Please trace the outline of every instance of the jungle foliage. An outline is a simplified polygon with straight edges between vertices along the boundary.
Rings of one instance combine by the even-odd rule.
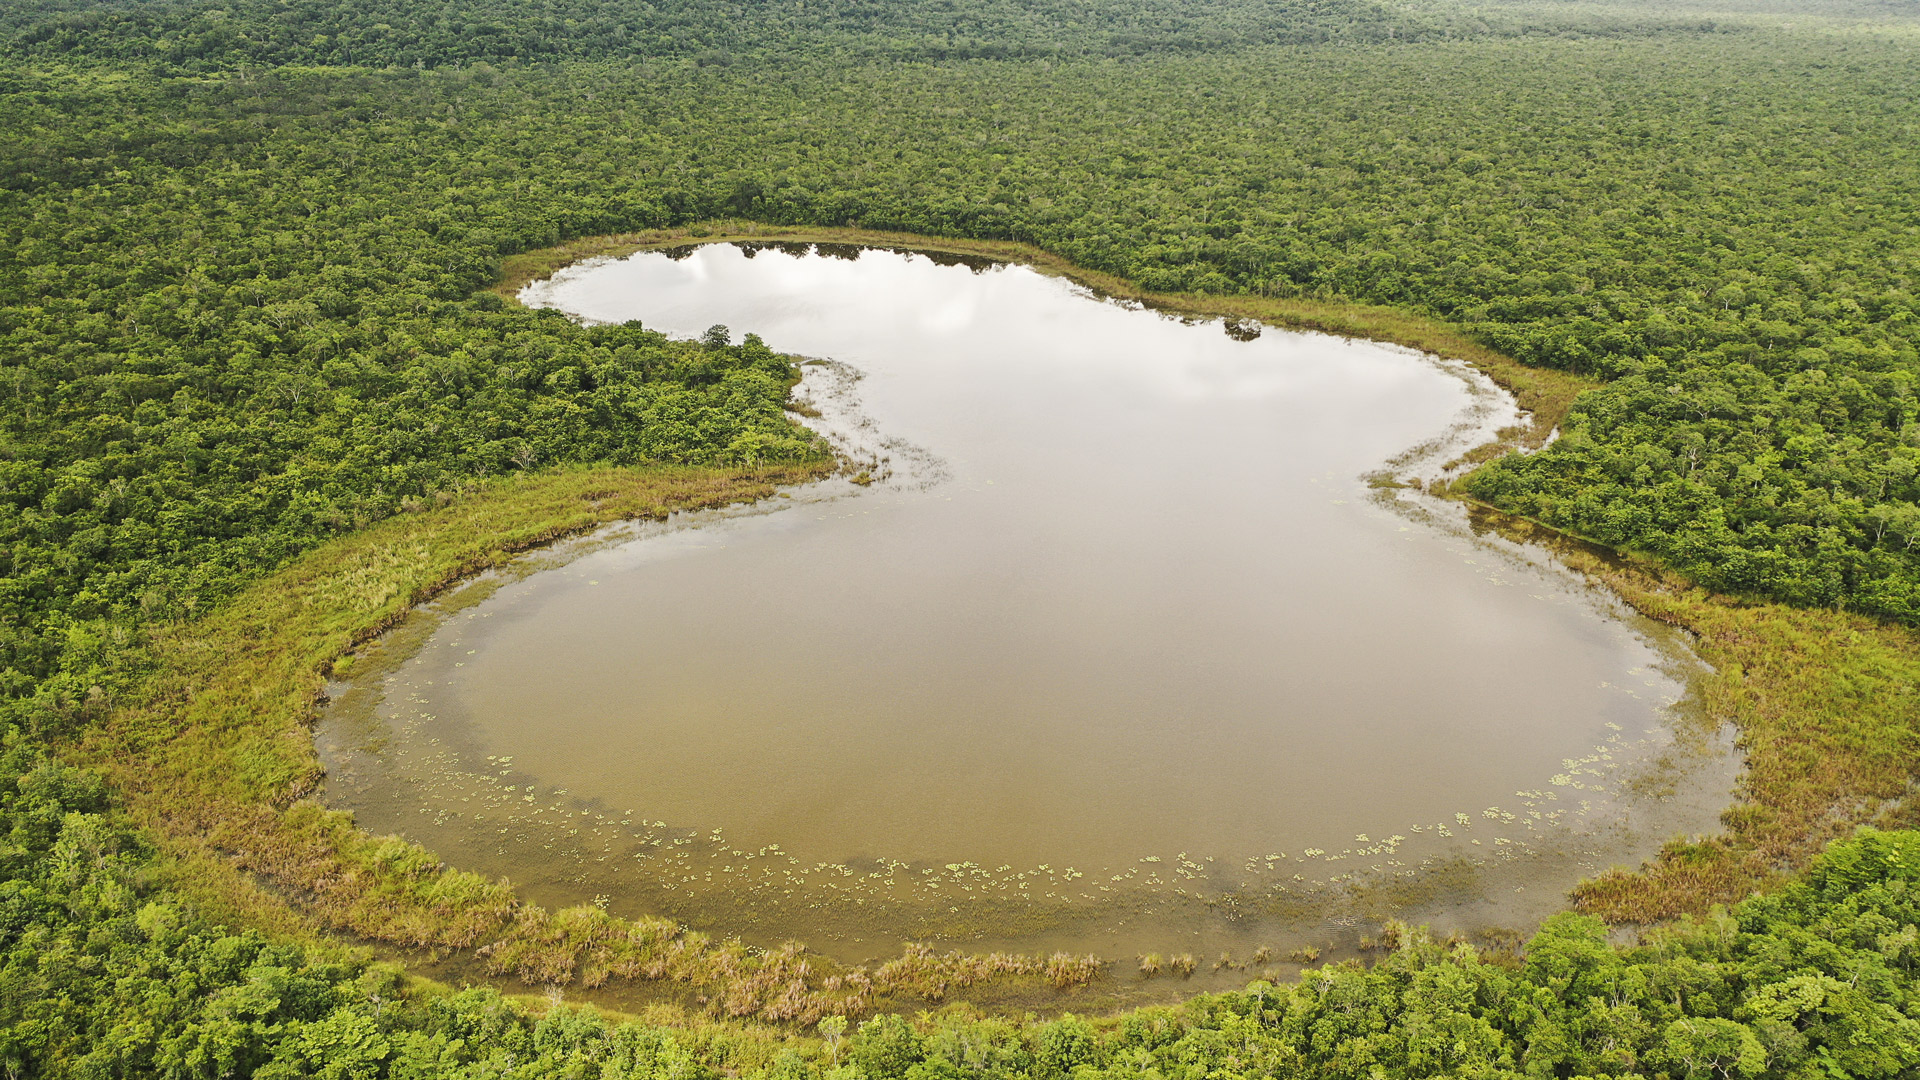
[[[114,816],[97,781],[49,762],[42,748],[110,712],[146,674],[150,628],[196,619],[295,555],[380,519],[435,507],[506,474],[578,463],[815,461],[821,450],[780,411],[792,369],[758,341],[671,342],[638,326],[585,328],[486,293],[504,257],[577,237],[733,218],[1019,241],[1155,291],[1381,304],[1442,319],[1522,361],[1594,378],[1552,446],[1495,461],[1462,485],[1479,498],[1611,545],[1649,552],[1707,587],[1920,624],[1920,173],[1920,39],[1902,2],[1708,19],[1644,7],[1254,2],[565,3],[5,3],[0,11],[0,672],[6,877],[0,888],[0,1058],[21,1075],[705,1075],[671,1038],[563,1010],[540,1021],[482,991],[433,1001],[400,995],[379,969],[211,927]],[[1885,834],[1842,845],[1803,883],[1637,949],[1610,949],[1590,921],[1556,920],[1518,966],[1416,940],[1374,969],[1343,968],[1103,1026],[877,1021],[815,1056],[764,1062],[772,1075],[1092,1074],[1870,1076],[1914,1071],[1912,836]]]
[[[1416,9],[1361,0],[896,0],[750,0],[723,4],[702,0],[587,2],[580,0],[476,0],[452,6],[426,6],[381,0],[126,0],[116,2],[6,0],[0,4],[0,37],[19,55],[151,61],[177,73],[284,64],[436,67],[478,61],[534,62],[587,59],[690,58],[706,65],[832,55],[870,59],[940,60],[1202,52],[1253,45],[1423,40],[1477,35],[1561,32],[1632,34],[1679,27],[1712,32],[1719,27],[1709,18],[1648,12],[1587,14],[1569,6],[1544,22],[1526,10],[1464,10],[1443,3]]]
[[[1500,461],[1467,485],[1486,500],[1609,543],[1654,552],[1712,587],[1920,620],[1913,270],[1920,192],[1912,177],[1920,64],[1896,30],[1795,33],[1759,24],[1720,36],[1243,50],[1121,62],[799,63],[746,70],[693,63],[433,71],[284,69],[166,78],[142,68],[9,69],[1,291],[8,476],[0,515],[0,671],[16,699],[59,671],[76,621],[179,615],[315,539],[464,479],[530,464],[617,457],[801,452],[777,417],[777,380],[758,384],[758,412],[700,411],[735,388],[652,378],[665,359],[612,373],[612,347],[558,318],[469,300],[506,254],[576,236],[729,215],[1023,240],[1157,290],[1345,297],[1432,312],[1519,358],[1611,380],[1577,407],[1563,439],[1543,453]],[[618,396],[652,411],[646,439],[605,429]]]
[[[497,239],[432,220],[397,218],[394,206],[319,185],[301,155],[239,169],[210,143],[176,149],[202,161],[184,169],[165,164],[107,185],[43,187],[33,196],[55,231],[16,230],[6,273],[7,439],[0,477],[0,678],[14,700],[39,694],[38,726],[68,724],[104,686],[133,626],[204,611],[239,585],[316,542],[394,513],[437,504],[493,474],[570,462],[755,462],[819,457],[823,450],[781,412],[794,368],[750,334],[742,344],[674,342],[634,325],[581,328],[556,313],[532,312],[473,291],[492,280]],[[592,227],[598,218],[559,218],[546,228]],[[58,686],[64,656],[75,684]],[[34,182],[27,170],[12,169],[14,183]]]

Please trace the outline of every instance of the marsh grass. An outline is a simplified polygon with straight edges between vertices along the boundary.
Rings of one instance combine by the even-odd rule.
[[[1042,960],[1008,953],[970,954],[957,951],[938,954],[925,945],[907,944],[903,956],[882,965],[873,972],[873,983],[884,992],[908,992],[937,1001],[951,993],[998,979],[1041,981],[1057,990],[1079,989],[1092,983],[1103,971],[1102,963],[1093,955],[1075,956],[1059,951]]]
[[[1745,765],[1734,804],[1722,813],[1723,835],[1670,841],[1643,869],[1614,868],[1576,887],[1571,896],[1577,909],[1617,922],[1649,923],[1697,913],[1768,887],[1802,867],[1829,842],[1864,824],[1899,826],[1920,808],[1914,794],[1920,751],[1920,633],[1846,612],[1806,609],[1710,593],[1646,560],[1632,558],[1482,506],[1475,514],[1476,526],[1553,547],[1561,561],[1607,586],[1645,616],[1687,631],[1694,651],[1713,670],[1699,675],[1693,688],[1708,723],[1733,725]]]
[[[236,913],[266,914],[280,901],[292,901],[314,925],[411,947],[463,949],[506,920],[514,905],[509,889],[471,875],[446,872],[434,857],[412,845],[365,836],[350,819],[307,800],[322,778],[309,724],[335,663],[450,587],[528,550],[613,522],[762,498],[780,484],[807,480],[832,467],[821,462],[759,469],[572,469],[496,481],[439,508],[402,515],[321,547],[253,586],[211,616],[155,631],[149,647],[157,670],[140,697],[119,709],[72,751],[110,776],[131,813],[184,868],[183,883]]]
[[[524,551],[613,522],[758,498],[833,468],[828,461],[760,469],[586,468],[513,476],[366,528],[300,558],[209,616],[158,631],[150,646],[157,671],[142,695],[119,706],[71,752],[109,774],[131,816],[156,839],[168,875],[216,915],[293,937],[332,932],[440,956],[463,952],[491,973],[542,987],[605,987],[620,979],[676,985],[710,1016],[793,1024],[872,1011],[911,996],[934,1001],[982,984],[1077,990],[1102,975],[1094,957],[939,954],[921,945],[874,969],[842,968],[792,945],[765,951],[711,939],[660,919],[620,920],[591,905],[551,912],[521,902],[508,885],[451,869],[416,844],[371,835],[310,799],[321,777],[308,726],[328,676],[345,657],[439,593]],[[1576,889],[1575,905],[1614,920],[1652,922],[1734,899],[1800,866],[1828,840],[1870,820],[1907,824],[1920,813],[1914,789],[1920,646],[1912,632],[1842,613],[1799,610],[1708,594],[1648,565],[1574,543],[1522,520],[1502,518],[1500,527],[1560,546],[1563,560],[1611,587],[1641,612],[1692,632],[1700,656],[1715,668],[1699,689],[1709,716],[1737,725],[1748,768],[1723,836],[1670,845],[1642,871],[1614,870]],[[707,227],[701,241],[770,239],[889,246],[1025,262],[1115,296],[1194,316],[1240,318],[1397,343],[1469,362],[1514,393],[1533,418],[1480,456],[1543,442],[1587,380],[1519,365],[1438,322],[1415,314],[1331,301],[1151,294],[1019,244],[941,240],[858,230],[787,230],[730,221]],[[503,293],[577,259],[686,243],[693,231],[589,239],[509,259]],[[1169,971],[1191,978],[1197,963],[1185,953],[1165,961]],[[1302,947],[1288,959],[1312,964],[1319,952]],[[1141,976],[1159,974],[1159,957],[1144,957]]]
[[[765,951],[691,932],[663,919],[617,919],[592,904],[551,912],[519,901],[510,885],[449,868],[416,843],[368,835],[345,813],[328,810],[310,798],[323,777],[309,730],[328,677],[356,648],[391,628],[419,605],[521,553],[611,523],[766,498],[780,486],[817,478],[835,466],[824,461],[751,469],[656,468],[563,470],[494,482],[441,506],[406,514],[325,545],[254,586],[208,618],[160,630],[150,644],[157,671],[139,700],[124,705],[71,752],[108,773],[128,813],[156,839],[171,877],[216,915],[295,937],[327,931],[438,956],[469,951],[486,972],[546,988],[600,988],[619,978],[681,984],[714,1016],[805,1024],[829,1014],[859,1014],[896,997],[938,1000],[952,990],[997,980],[1065,988],[1085,986],[1101,973],[1093,957],[972,957],[913,949],[876,972],[840,968],[792,946]]]

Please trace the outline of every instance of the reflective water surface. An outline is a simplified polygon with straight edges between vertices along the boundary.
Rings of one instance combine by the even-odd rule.
[[[895,952],[903,939],[1102,953],[1204,951],[1280,964],[1295,949],[1341,950],[1386,914],[1463,928],[1526,927],[1585,873],[1641,857],[1674,832],[1711,830],[1735,769],[1720,739],[1687,721],[1684,650],[1532,549],[1472,533],[1458,507],[1382,480],[1440,476],[1457,453],[1514,415],[1502,394],[1410,351],[1330,337],[1179,320],[1112,302],[1022,266],[972,265],[897,252],[717,245],[583,265],[528,289],[527,302],[692,337],[719,322],[816,361],[796,394],[854,464],[847,475],[752,508],[615,532],[470,587],[372,650],[321,726],[331,802],[553,905],[593,899],[767,942],[790,936],[853,959]]]

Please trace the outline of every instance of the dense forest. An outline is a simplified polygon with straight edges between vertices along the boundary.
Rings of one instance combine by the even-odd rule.
[[[1551,447],[1494,461],[1459,485],[1477,499],[1660,562],[1718,591],[1920,625],[1920,22],[1913,4],[1663,6],[1157,0],[658,3],[6,2],[0,12],[0,718],[9,730],[0,1052],[16,1075],[547,1075],[581,1053],[605,1076],[705,1070],[657,1031],[597,1040],[599,1020],[565,1011],[538,1022],[486,994],[396,1003],[380,969],[213,927],[170,887],[98,782],[45,756],[108,716],[149,674],[148,633],[194,620],[298,553],[379,520],[444,504],[503,476],[587,463],[751,464],[818,459],[824,450],[781,413],[793,369],[753,336],[674,342],[637,326],[584,328],[487,293],[504,257],[576,237],[735,218],[1025,242],[1157,292],[1362,301],[1433,316],[1524,362],[1594,377]],[[1342,969],[1106,1029],[866,1026],[822,1062],[863,1076],[1115,1072],[1341,1075],[1894,1075],[1914,1067],[1908,837],[1847,846],[1803,884],[1640,950],[1611,951],[1578,919],[1554,924],[1517,969],[1418,942],[1370,972]]]
[[[1434,312],[1525,361],[1607,377],[1546,453],[1503,461],[1470,482],[1478,496],[1604,542],[1653,552],[1715,588],[1920,619],[1920,426],[1916,426],[1913,268],[1920,190],[1912,181],[1919,60],[1902,46],[1847,32],[1797,38],[1758,30],[1700,40],[1489,42],[1242,52],[1126,62],[795,65],[755,73],[692,62],[441,71],[308,69],[129,79],[111,69],[14,66],[7,78],[6,246],[0,265],[8,480],[0,514],[0,674],[15,702],[37,695],[92,623],[180,614],[216,597],[233,559],[244,576],[320,536],[471,476],[608,454],[633,438],[582,420],[568,439],[540,411],[607,401],[585,334],[554,315],[499,309],[481,289],[503,255],[574,236],[727,216],[1024,240],[1158,290],[1350,297]],[[697,379],[654,408],[684,411],[731,389]],[[747,429],[693,435],[710,459]],[[755,438],[788,439],[769,397]],[[336,461],[321,441],[355,432],[353,456]],[[622,385],[646,383],[650,365],[627,360]],[[209,554],[207,533],[235,550]]]
[[[1712,31],[1715,21],[1701,16],[1559,12],[1545,21],[1524,10],[1467,10],[1436,4],[1419,10],[1361,0],[917,0],[774,0],[595,3],[512,0],[432,9],[377,0],[226,3],[176,0],[38,4],[11,0],[0,7],[0,31],[11,34],[14,49],[28,56],[154,60],[170,71],[228,70],[237,65],[301,64],[440,67],[478,60],[532,62],[571,59],[689,58],[703,64],[784,61],[820,56],[929,60],[1202,52],[1264,44],[1403,41],[1497,34],[1639,34],[1677,26]]]

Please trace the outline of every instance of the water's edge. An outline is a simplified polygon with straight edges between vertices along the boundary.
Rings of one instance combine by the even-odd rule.
[[[566,565],[593,551],[687,530],[711,529],[731,520],[780,512],[791,507],[858,498],[873,487],[905,489],[938,483],[943,467],[934,455],[885,434],[858,408],[859,371],[830,361],[809,361],[797,392],[811,426],[827,437],[845,465],[836,476],[744,506],[610,526],[517,560],[509,567],[481,574],[410,617],[365,651],[353,678],[328,688],[334,703],[323,715],[315,738],[330,774],[354,771],[354,756],[380,750],[381,738],[363,727],[379,704],[376,683],[415,655],[440,625],[472,609],[504,584]],[[1594,594],[1666,656],[1670,674],[1690,684],[1700,667],[1678,635],[1633,613],[1619,598],[1560,564],[1545,548],[1484,534],[1474,528],[1466,503],[1429,493],[1468,468],[1473,451],[1525,422],[1513,398],[1483,373],[1463,362],[1389,345],[1440,367],[1469,387],[1473,405],[1448,429],[1389,459],[1371,479],[1373,501],[1421,527],[1445,531],[1459,543],[1537,571],[1547,568]],[[1205,898],[1196,892],[1186,905],[1195,919],[1228,926],[1247,917],[1240,907],[1286,907],[1315,930],[1273,949],[1258,947],[1196,979],[1200,984],[1240,982],[1262,951],[1279,972],[1311,952],[1320,958],[1359,952],[1370,926],[1387,914],[1443,914],[1475,891],[1476,874],[1457,862],[1442,861],[1428,881],[1412,888],[1385,873],[1329,878],[1326,891],[1304,890],[1280,903],[1271,893],[1248,894],[1230,889]],[[1673,748],[1649,765],[1639,784],[1679,791],[1689,774],[1725,774],[1731,751],[1726,732],[1711,729],[1682,702]],[[973,927],[955,926],[947,937],[984,948],[1008,943]],[[579,889],[550,891],[526,882],[522,895],[549,903],[582,899]],[[1508,941],[1525,928],[1483,920],[1477,928],[1488,941]],[[739,928],[730,918],[749,913],[735,909],[701,922],[718,931]],[[1390,856],[1408,838],[1400,837],[1384,846]],[[629,905],[604,897],[618,911]]]

